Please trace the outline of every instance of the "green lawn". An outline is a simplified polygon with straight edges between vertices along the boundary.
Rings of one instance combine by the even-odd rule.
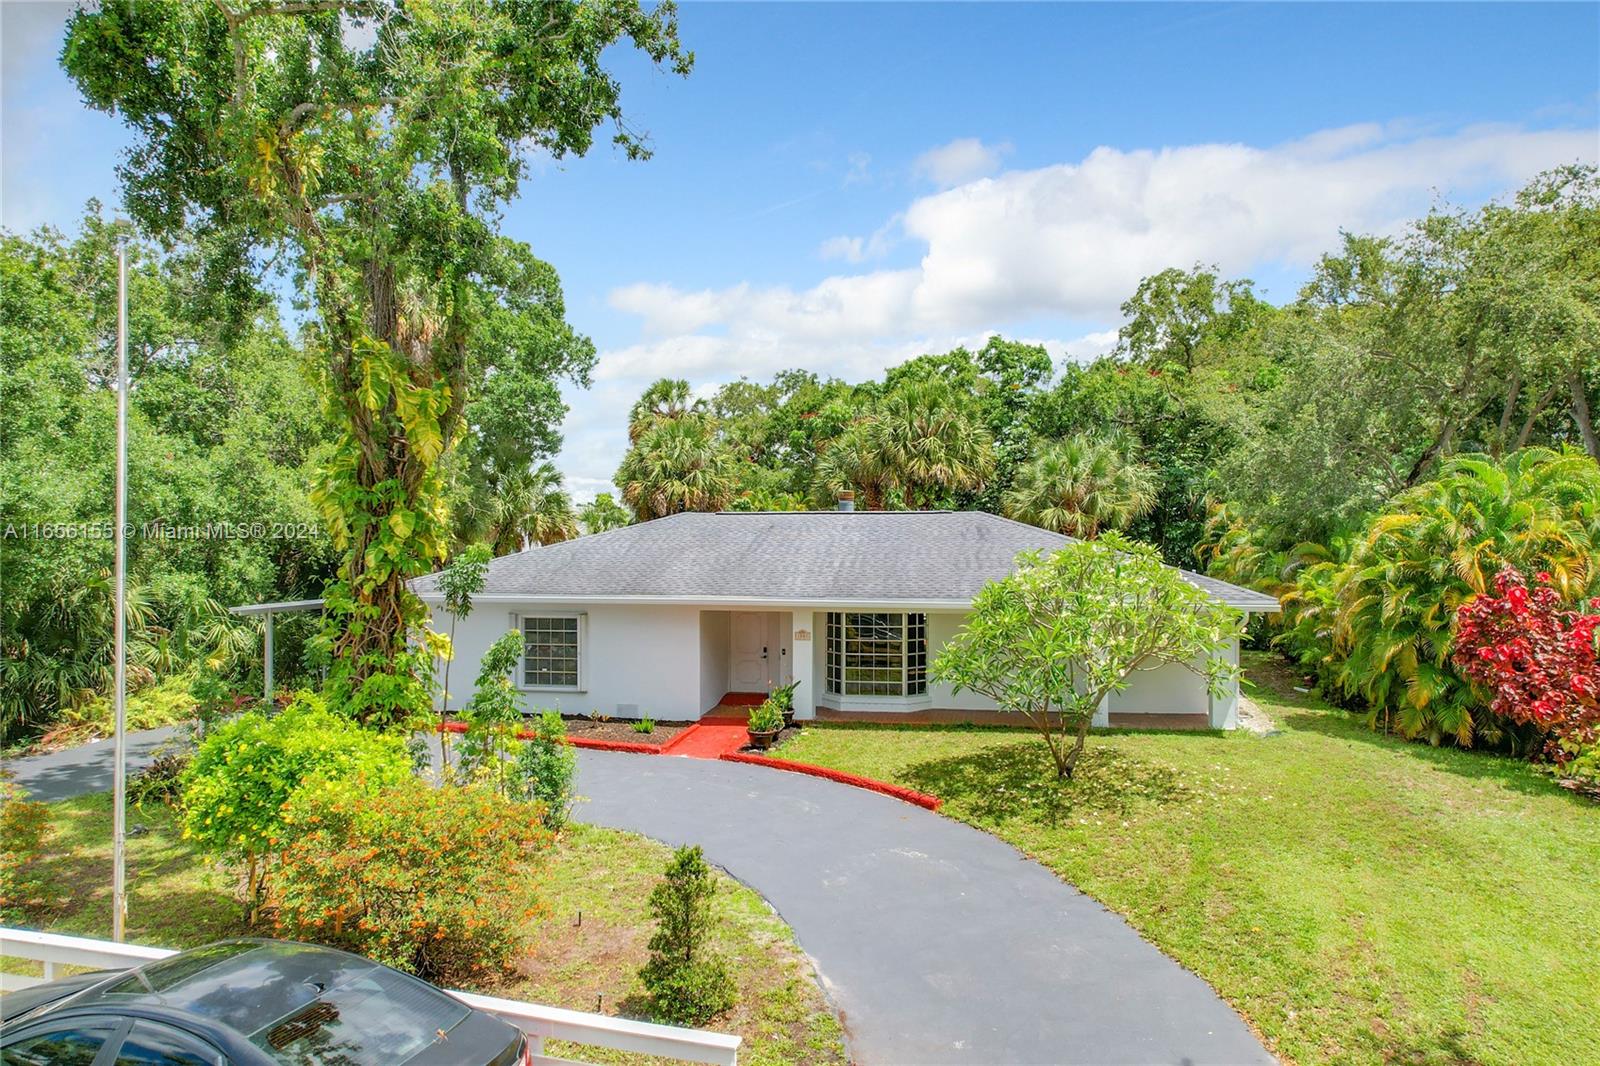
[[[811,727],[777,754],[911,786],[945,798],[943,813],[999,835],[1118,912],[1153,942],[1210,982],[1283,1058],[1297,1062],[1498,1063],[1600,1063],[1594,1040],[1600,1004],[1600,806],[1561,790],[1523,764],[1503,758],[1405,743],[1378,736],[1294,687],[1295,680],[1279,659],[1250,655],[1245,689],[1276,722],[1277,735],[1117,733],[1093,736],[1077,782],[1056,786],[1040,739],[1019,730]]]
[[[608,1014],[643,1014],[636,972],[646,959],[645,944],[653,928],[644,900],[670,855],[670,849],[640,836],[574,824],[563,832],[545,875],[545,898],[550,910],[539,922],[532,951],[504,981],[472,990]],[[841,1030],[818,988],[811,968],[788,929],[756,893],[725,876],[720,878],[718,947],[730,960],[740,988],[739,1006],[707,1027],[745,1037],[740,1061],[762,1066],[845,1063]],[[172,810],[155,803],[130,809],[128,940],[179,948],[233,935],[248,935],[232,875],[201,860],[181,838]],[[51,805],[53,833],[39,871],[43,890],[26,924],[56,932],[109,937],[111,860],[109,795],[96,795]],[[573,1045],[550,1045],[550,1053],[608,1063],[642,1063],[647,1058]],[[25,973],[28,964],[12,959],[6,968]]]

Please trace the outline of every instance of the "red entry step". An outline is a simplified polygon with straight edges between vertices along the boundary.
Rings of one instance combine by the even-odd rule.
[[[722,755],[735,752],[749,743],[746,721],[741,718],[706,718],[677,735],[661,749],[663,754],[709,759],[719,759]]]

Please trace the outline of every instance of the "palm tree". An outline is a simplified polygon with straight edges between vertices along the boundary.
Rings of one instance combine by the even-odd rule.
[[[586,533],[595,534],[628,525],[631,520],[629,513],[610,493],[599,493],[595,498],[581,508],[579,518]]]
[[[1450,665],[1456,610],[1465,600],[1488,589],[1500,568],[1513,565],[1527,572],[1547,570],[1565,597],[1577,601],[1597,588],[1596,553],[1600,546],[1600,466],[1577,448],[1530,448],[1515,452],[1499,463],[1485,455],[1462,455],[1445,462],[1438,478],[1401,494],[1368,525],[1346,564],[1302,579],[1324,582],[1332,598],[1321,597],[1332,611],[1327,619],[1335,677],[1346,692],[1366,699],[1372,721],[1392,719],[1402,734],[1472,744],[1476,737],[1494,742],[1502,729]]]
[[[1044,444],[1033,459],[1019,468],[1011,489],[1004,495],[1003,506],[1008,516],[1055,532],[1090,539],[1107,529],[1122,529],[1149,511],[1157,500],[1157,477],[1152,469],[1132,460],[1113,443],[1081,434]]]
[[[995,459],[990,433],[969,410],[965,398],[941,380],[920,380],[902,385],[882,400],[869,424],[869,440],[876,453],[874,463],[888,485],[899,489],[908,508],[923,507],[955,492],[977,492],[994,472]]]
[[[646,430],[658,422],[677,419],[704,411],[703,401],[693,399],[688,381],[681,379],[661,378],[648,386],[630,410],[628,424],[630,444],[636,443]]]
[[[644,430],[624,458],[615,476],[624,500],[642,521],[686,511],[714,511],[728,508],[737,490],[736,461],[731,451],[717,437],[713,422],[703,415],[694,413],[658,420]]]
[[[813,473],[813,495],[818,503],[830,508],[843,490],[860,491],[864,506],[870,510],[881,510],[888,485],[887,473],[883,467],[875,436],[876,420],[870,415],[852,423],[839,435],[819,445]]]
[[[517,471],[498,480],[484,509],[487,541],[497,557],[521,550],[530,543],[547,545],[577,537],[579,530],[571,497],[561,486],[561,476],[552,464],[546,462],[530,470]]]

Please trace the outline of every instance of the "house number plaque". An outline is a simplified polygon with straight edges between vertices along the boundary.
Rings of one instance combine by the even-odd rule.
[[[796,629],[793,634],[793,638],[796,642],[811,641],[811,634],[810,630],[804,629]]]

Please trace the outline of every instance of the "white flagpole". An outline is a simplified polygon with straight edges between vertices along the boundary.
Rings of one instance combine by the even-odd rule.
[[[126,549],[128,402],[129,384],[127,364],[127,245],[125,235],[118,242],[117,396],[117,458],[115,504],[115,682],[113,856],[113,897],[112,938],[119,942],[124,941],[127,905],[125,860],[126,814],[125,807],[126,763]]]

